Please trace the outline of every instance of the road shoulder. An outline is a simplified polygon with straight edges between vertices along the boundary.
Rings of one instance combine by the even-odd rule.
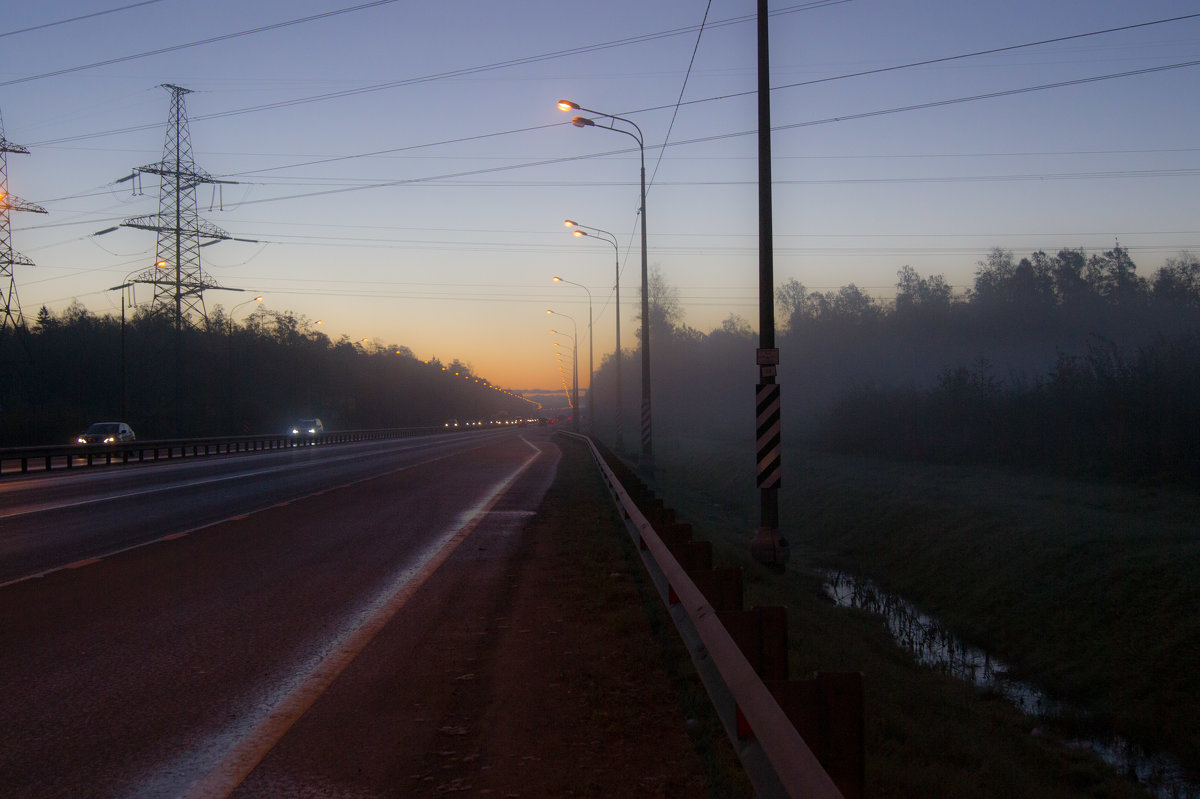
[[[711,726],[695,696],[698,683],[683,670],[668,618],[647,585],[589,456],[580,444],[560,437],[539,442],[549,458],[561,455],[554,478],[534,515],[500,504],[489,523],[481,524],[235,792],[233,796],[434,796],[448,793],[488,796],[609,796],[688,797],[714,794],[714,782],[726,783],[719,793],[739,796],[744,790],[730,751],[712,753]],[[535,467],[522,480],[539,482],[548,476]]]

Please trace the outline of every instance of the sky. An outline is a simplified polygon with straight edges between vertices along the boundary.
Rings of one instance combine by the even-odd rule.
[[[245,292],[206,291],[204,304],[246,317],[260,293],[266,309],[299,314],[332,338],[409,347],[419,359],[462,360],[483,378],[512,390],[552,389],[561,383],[554,343],[576,334],[586,376],[589,308],[596,364],[615,348],[614,284],[620,260],[621,344],[635,348],[640,277],[637,140],[599,127],[573,128],[558,99],[636,122],[646,148],[648,261],[678,293],[685,323],[706,333],[734,314],[757,327],[758,265],[756,4],[748,0],[609,0],[605,3],[360,0],[47,0],[8,5],[0,25],[0,107],[6,139],[31,151],[8,156],[9,191],[48,214],[11,213],[13,248],[35,263],[14,269],[24,315],[81,303],[96,313],[119,313],[122,292],[107,290],[155,263],[156,234],[131,228],[93,234],[158,209],[157,179],[117,182],[162,157],[171,96],[162,84],[183,86],[195,166],[227,184],[198,189],[201,217],[238,239],[204,247],[202,269],[220,285]],[[905,264],[965,291],[990,249],[1103,252],[1120,242],[1146,277],[1181,250],[1198,251],[1200,16],[1200,4],[1178,0],[1011,0],[1002,4],[951,0],[772,0],[770,25],[775,284],[792,279],[823,293],[851,284],[885,301]],[[620,246],[570,236],[566,218],[612,233]],[[129,300],[150,301],[147,285]]]

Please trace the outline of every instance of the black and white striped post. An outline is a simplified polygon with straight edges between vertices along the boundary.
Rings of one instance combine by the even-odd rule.
[[[780,391],[777,383],[758,383],[756,397],[756,439],[757,485],[760,490],[778,488],[780,484],[781,459],[780,454],[781,441],[780,430]],[[760,367],[764,359],[777,361],[778,350],[763,350],[759,349]]]
[[[767,0],[758,0],[758,113],[759,179],[759,257],[760,344],[757,355],[759,374],[756,396],[756,434],[757,482],[761,498],[760,527],[750,546],[752,558],[775,571],[783,571],[790,554],[789,544],[779,532],[778,498],[781,462],[780,390],[776,382],[779,354],[775,344],[771,167],[769,53]]]

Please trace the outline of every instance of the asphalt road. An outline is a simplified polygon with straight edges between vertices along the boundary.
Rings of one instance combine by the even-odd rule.
[[[0,489],[0,780],[4,797],[224,797],[230,795],[379,633],[404,622],[409,599],[463,542],[501,542],[533,513],[554,476],[558,451],[543,432],[530,429],[518,432],[482,433],[310,448],[157,466],[135,466],[5,483]]]

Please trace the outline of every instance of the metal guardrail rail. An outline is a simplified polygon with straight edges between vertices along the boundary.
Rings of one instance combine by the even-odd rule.
[[[719,618],[718,614],[622,485],[592,441],[583,435],[567,434],[586,442],[611,492],[635,546],[641,551],[642,559],[687,648],[724,727],[759,797],[778,797],[818,799],[840,799],[844,797]]]
[[[442,426],[330,432],[309,436],[297,436],[280,434],[228,436],[186,439],[150,440],[108,444],[78,444],[32,447],[0,448],[0,478],[29,473],[196,457],[275,450],[300,446],[319,445],[397,438],[443,432]]]

